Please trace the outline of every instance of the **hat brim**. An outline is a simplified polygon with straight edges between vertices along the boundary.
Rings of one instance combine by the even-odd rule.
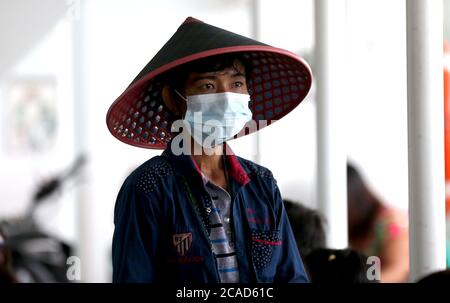
[[[172,137],[171,126],[175,118],[162,101],[161,94],[163,83],[157,82],[158,76],[183,64],[214,55],[233,53],[242,53],[252,68],[247,85],[251,99],[249,106],[253,114],[253,123],[256,122],[256,126],[246,127],[238,136],[246,135],[258,130],[280,119],[294,109],[307,95],[312,83],[312,75],[310,67],[302,58],[286,50],[266,45],[241,45],[207,50],[177,59],[147,73],[132,83],[115,101],[109,109],[106,117],[108,129],[114,137],[125,143],[139,147],[155,149],[164,149]]]

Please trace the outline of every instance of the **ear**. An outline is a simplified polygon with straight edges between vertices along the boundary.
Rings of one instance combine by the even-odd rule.
[[[180,114],[180,109],[179,107],[176,99],[172,93],[170,87],[167,85],[165,85],[162,90],[162,97],[163,101],[166,106],[174,115],[179,116]]]

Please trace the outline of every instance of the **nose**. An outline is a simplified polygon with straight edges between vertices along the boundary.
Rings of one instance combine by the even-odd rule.
[[[216,92],[218,93],[231,92],[229,85],[227,85],[226,81],[220,80],[216,82]]]

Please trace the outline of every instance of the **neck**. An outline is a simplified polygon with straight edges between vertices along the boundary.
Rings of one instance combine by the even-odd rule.
[[[192,138],[193,151],[201,150],[201,154],[192,152],[194,159],[202,172],[206,174],[209,178],[210,176],[223,172],[222,153],[222,145],[218,145],[212,149],[205,149],[200,146]]]
[[[221,160],[221,155],[194,155],[194,159],[202,172],[206,174],[209,178],[217,172],[222,172],[223,170],[223,164]]]
[[[221,187],[226,190],[228,190],[227,178],[227,174],[225,170],[224,164],[222,160],[223,152],[223,147],[228,145],[219,145],[212,149],[204,149],[200,147],[197,143],[193,142],[194,145],[197,144],[196,149],[203,151],[200,153],[192,153],[194,160],[204,175],[215,184]]]

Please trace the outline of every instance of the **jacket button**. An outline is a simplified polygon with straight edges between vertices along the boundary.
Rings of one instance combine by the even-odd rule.
[[[209,207],[207,207],[206,210],[207,213],[210,213],[211,212],[211,208]]]

